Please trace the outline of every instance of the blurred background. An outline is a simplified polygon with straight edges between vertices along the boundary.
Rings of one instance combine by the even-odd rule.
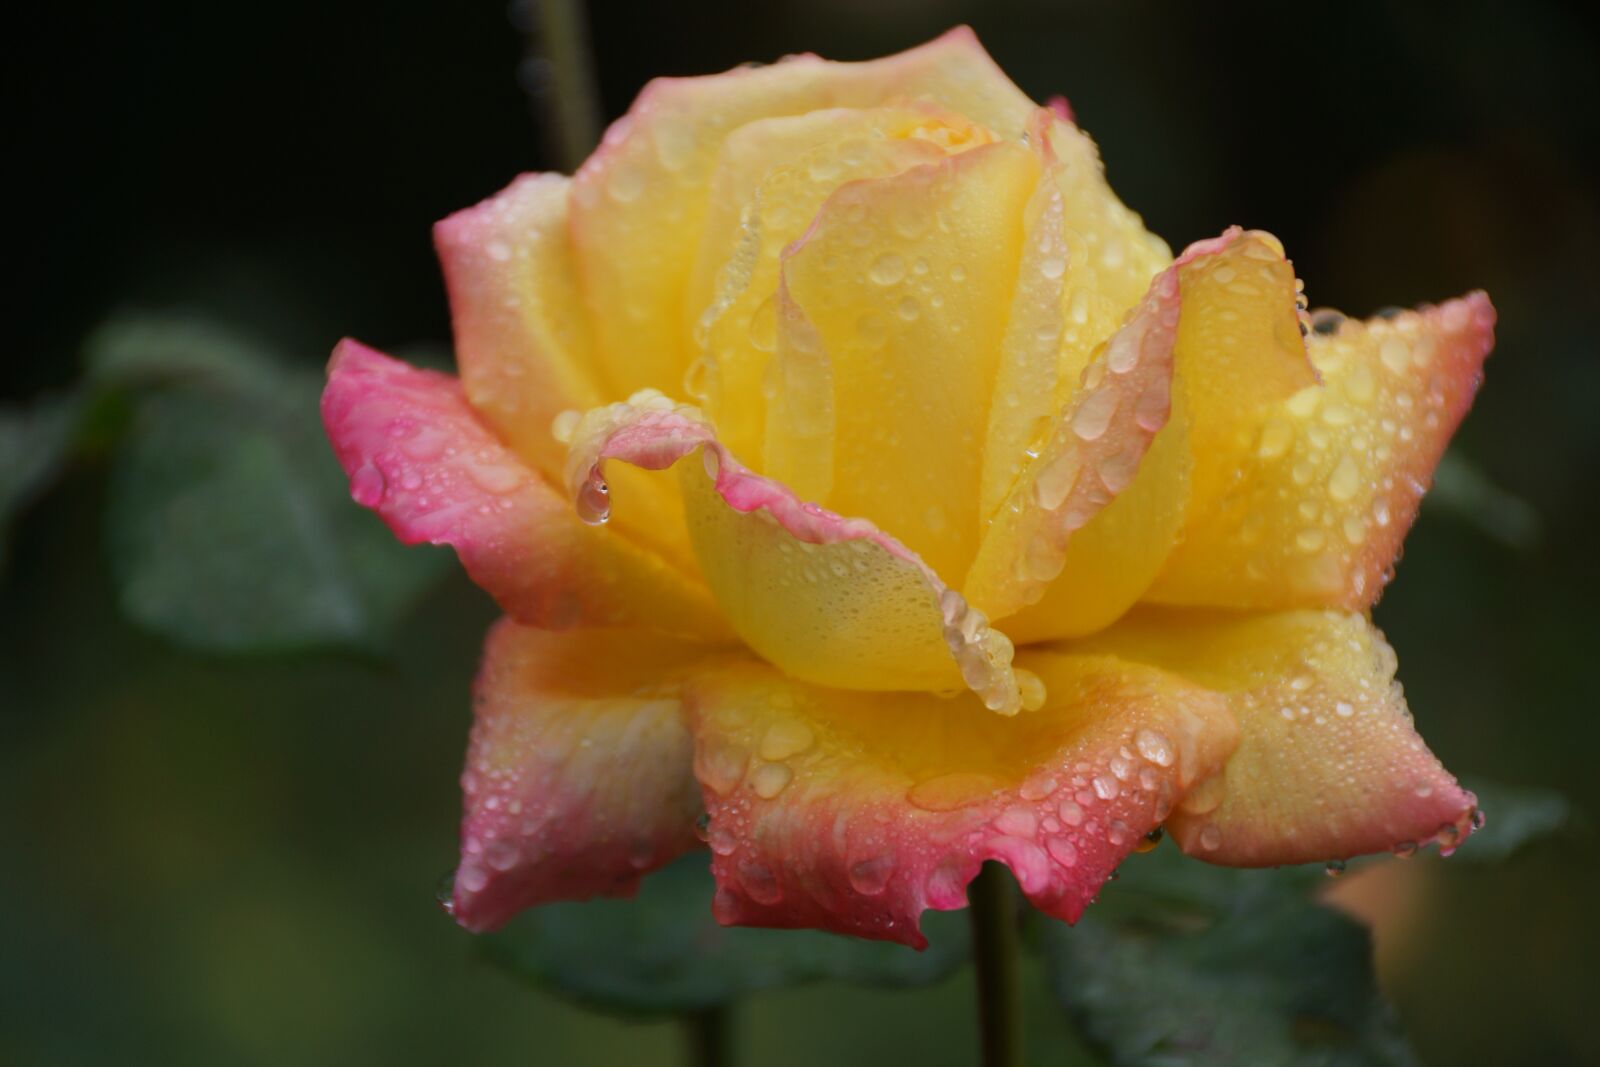
[[[605,117],[619,115],[650,76],[709,72],[802,50],[848,60],[899,50],[965,21],[1030,96],[1064,93],[1101,146],[1116,191],[1176,248],[1237,222],[1280,235],[1317,305],[1363,314],[1486,288],[1500,310],[1499,343],[1476,407],[1457,439],[1455,485],[1426,507],[1376,618],[1400,653],[1402,678],[1423,734],[1451,769],[1508,783],[1556,787],[1574,802],[1578,828],[1492,868],[1427,857],[1357,892],[1380,914],[1381,976],[1425,1063],[1600,1063],[1593,898],[1600,871],[1591,831],[1600,722],[1595,654],[1600,282],[1600,45],[1592,13],[1541,3],[1162,4],[1025,0],[831,0],[630,4],[599,0],[588,8]],[[0,1061],[11,1063],[673,1063],[680,1051],[670,1023],[619,1023],[514,983],[437,911],[433,883],[453,862],[469,681],[491,604],[448,565],[393,616],[384,638],[351,651],[233,655],[189,650],[150,631],[106,544],[112,458],[90,441],[19,517],[0,576]],[[12,324],[0,399],[20,405],[73,387],[95,328],[128,310],[204,315],[315,373],[342,334],[434,361],[448,359],[449,316],[430,244],[430,223],[555,160],[530,96],[549,76],[527,63],[529,12],[496,0],[283,0],[268,4],[32,4],[8,51],[14,173]],[[904,994],[824,984],[752,997],[740,1021],[739,1048],[753,1064],[967,1061],[970,977],[961,973],[933,988]],[[1034,1062],[1088,1062],[1034,980],[1028,1005]]]

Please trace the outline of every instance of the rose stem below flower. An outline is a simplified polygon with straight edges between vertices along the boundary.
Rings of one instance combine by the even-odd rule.
[[[600,107],[582,0],[522,0],[530,11],[530,63],[536,64],[526,69],[525,83],[547,126],[552,147],[563,170],[573,173],[597,144],[600,130]]]
[[[1010,874],[999,863],[986,863],[971,886],[969,895],[972,930],[972,953],[976,972],[980,1035],[982,1067],[1015,1067],[1020,1061],[1020,1008],[1018,966],[1018,911],[1014,886]]]
[[[686,1012],[680,1016],[687,1046],[687,1067],[729,1067],[733,1062],[731,1032],[731,1009],[724,1004]]]

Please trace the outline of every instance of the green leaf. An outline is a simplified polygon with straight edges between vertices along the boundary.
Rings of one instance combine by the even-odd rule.
[[[1476,780],[1463,783],[1477,795],[1480,810],[1484,813],[1485,825],[1472,835],[1452,857],[1452,862],[1480,863],[1485,864],[1503,862],[1531,841],[1557,834],[1566,827],[1572,817],[1572,810],[1568,801],[1556,791],[1541,788],[1510,786]]]
[[[687,856],[647,878],[634,900],[607,899],[550,905],[530,910],[501,932],[482,939],[490,958],[529,981],[601,1010],[630,1015],[653,1015],[705,1009],[731,1001],[745,993],[831,978],[873,986],[917,986],[940,980],[968,959],[968,933],[963,914],[929,912],[924,918],[930,946],[920,953],[902,946],[804,930],[777,930],[721,927],[711,918],[711,902],[715,889],[704,853]]]
[[[133,388],[131,420],[113,462],[106,535],[122,607],[133,619],[183,644],[208,650],[234,652],[280,651],[332,644],[376,647],[398,617],[435,578],[448,559],[442,550],[401,547],[375,517],[351,504],[347,484],[322,433],[318,410],[319,376],[292,368],[218,326],[181,319],[124,320],[99,334],[91,345],[92,378],[101,385]]]
[[[1040,917],[1039,937],[1055,992],[1091,1043],[1113,1064],[1146,1067],[1406,1065],[1415,1062],[1392,1011],[1375,987],[1369,936],[1362,926],[1308,899],[1306,871],[1232,870],[1203,865],[1169,848],[1132,859],[1075,928]]]
[[[21,511],[59,472],[70,452],[75,430],[79,421],[80,403],[76,394],[40,399],[28,408],[0,408],[0,562],[3,562],[10,524]]]

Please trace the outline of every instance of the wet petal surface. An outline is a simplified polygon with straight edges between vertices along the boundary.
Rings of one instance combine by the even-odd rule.
[[[918,917],[925,908],[948,910],[966,906],[966,887],[986,859],[1009,866],[1029,900],[1049,914],[1073,922],[1121,860],[1167,815],[1191,784],[1217,768],[1236,742],[1225,700],[1158,670],[1103,656],[1028,653],[1019,661],[1048,692],[1042,707],[1007,720],[988,715],[971,695],[868,694],[806,686],[763,664],[733,665],[697,676],[686,691],[695,739],[695,767],[710,818],[708,833],[718,890],[713,913],[725,924],[816,928],[921,946]]]
[[[704,587],[614,530],[599,530],[579,522],[569,502],[502,444],[470,407],[457,380],[446,375],[415,368],[347,340],[334,353],[322,402],[323,421],[357,502],[376,511],[404,543],[448,544],[457,552],[472,579],[492,595],[507,613],[525,623],[552,628],[631,624],[685,633],[723,634],[727,631]]]

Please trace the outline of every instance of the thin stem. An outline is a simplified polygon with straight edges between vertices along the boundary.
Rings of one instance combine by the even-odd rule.
[[[733,1061],[732,1050],[730,1009],[725,1006],[716,1006],[685,1013],[681,1016],[687,1047],[687,1064],[691,1067],[730,1067]]]
[[[530,37],[529,62],[533,73],[529,90],[548,129],[551,145],[563,170],[572,172],[583,162],[599,139],[601,113],[582,0],[523,0],[534,17],[529,20]]]
[[[987,862],[970,889],[973,955],[976,972],[980,1032],[981,1064],[985,1067],[1017,1067],[1021,1057],[1018,963],[1019,932],[1016,898],[1011,876],[1001,865]]]

